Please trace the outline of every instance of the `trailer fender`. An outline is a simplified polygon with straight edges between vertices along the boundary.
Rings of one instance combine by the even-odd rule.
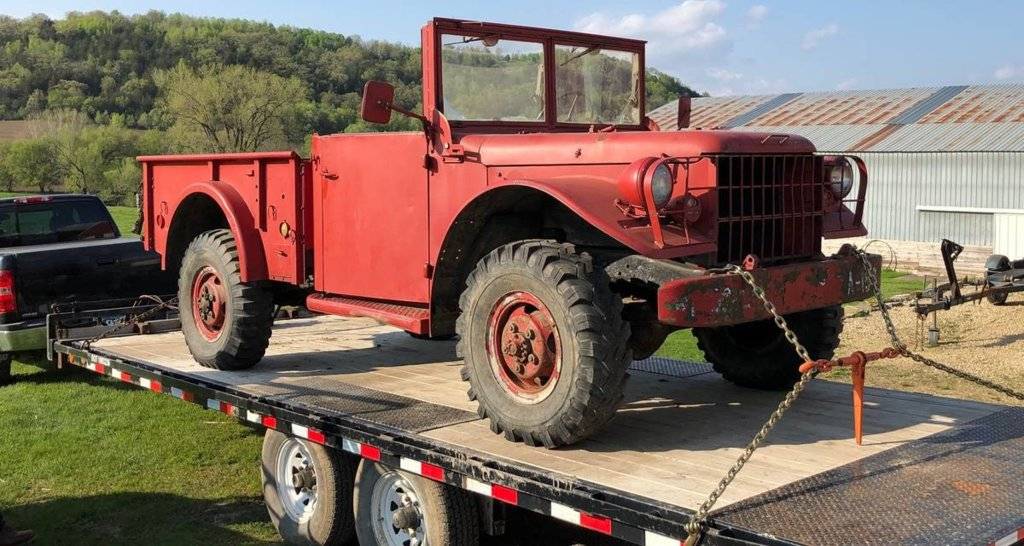
[[[182,205],[195,197],[204,196],[213,201],[222,213],[235,239],[238,249],[241,276],[243,283],[268,279],[266,259],[261,237],[252,214],[243,197],[230,184],[214,181],[193,182],[181,192],[184,197],[181,201]],[[185,207],[179,206],[176,211],[168,233],[173,233],[176,227],[188,229],[188,226],[177,226],[178,222],[184,221],[182,212]],[[164,267],[168,266],[168,252],[161,253]]]

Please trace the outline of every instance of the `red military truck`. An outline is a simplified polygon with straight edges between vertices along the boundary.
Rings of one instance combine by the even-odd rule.
[[[313,312],[373,317],[426,339],[459,336],[458,349],[465,362],[462,376],[492,429],[509,439],[549,447],[569,444],[594,432],[612,416],[621,398],[629,362],[650,355],[673,329],[693,328],[706,357],[726,379],[750,387],[781,388],[797,380],[799,359],[739,276],[720,274],[722,265],[743,263],[815,358],[831,357],[842,327],[842,302],[866,298],[869,287],[858,255],[823,256],[821,239],[863,235],[862,214],[868,174],[859,158],[819,156],[810,142],[798,136],[707,130],[665,131],[645,115],[644,42],[582,33],[436,18],[422,28],[423,112],[404,111],[392,103],[394,88],[383,82],[367,82],[361,115],[369,122],[387,122],[393,111],[422,120],[422,132],[314,135],[308,161],[291,152],[142,157],[145,246],[160,253],[165,268],[178,270],[183,329],[192,354],[199,363],[219,369],[244,369],[258,363],[269,343],[273,305],[302,298]],[[689,124],[681,99],[679,128]]]

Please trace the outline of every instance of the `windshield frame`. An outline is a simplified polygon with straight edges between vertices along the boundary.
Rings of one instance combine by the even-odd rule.
[[[544,119],[535,121],[447,120],[452,128],[505,130],[512,131],[579,131],[612,127],[619,129],[644,130],[646,126],[645,81],[646,70],[644,50],[645,41],[573,32],[502,24],[473,22],[445,19],[435,19],[424,28],[424,45],[430,44],[432,51],[424,50],[424,102],[428,119],[434,111],[444,113],[444,97],[441,53],[444,40],[459,36],[482,38],[497,35],[499,39],[538,43],[543,45],[544,95]],[[557,65],[555,57],[555,45],[619,51],[636,55],[639,68],[638,79],[638,124],[617,124],[582,122],[558,122],[556,87]]]

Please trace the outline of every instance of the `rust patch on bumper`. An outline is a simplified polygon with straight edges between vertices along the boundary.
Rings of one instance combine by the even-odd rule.
[[[873,295],[860,257],[852,255],[758,269],[753,274],[779,312],[785,314],[866,299]],[[658,315],[661,322],[682,327],[709,327],[731,325],[766,319],[770,316],[753,292],[740,277],[733,275],[709,275],[701,277],[685,278],[664,283],[658,291]],[[869,255],[876,276],[880,275],[881,256]]]

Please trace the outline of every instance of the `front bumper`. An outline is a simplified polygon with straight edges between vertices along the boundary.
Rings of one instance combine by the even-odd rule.
[[[45,320],[28,320],[20,322],[5,324],[0,324],[0,352],[9,352],[32,351],[45,349],[47,336]]]
[[[751,273],[781,315],[820,308],[865,299],[874,295],[861,258],[853,253],[824,259],[756,269]],[[709,274],[682,278],[662,283],[658,292],[658,319],[664,323],[685,328],[727,326],[771,318],[763,304],[740,276],[726,274]],[[881,256],[868,255],[876,276],[880,278]]]

